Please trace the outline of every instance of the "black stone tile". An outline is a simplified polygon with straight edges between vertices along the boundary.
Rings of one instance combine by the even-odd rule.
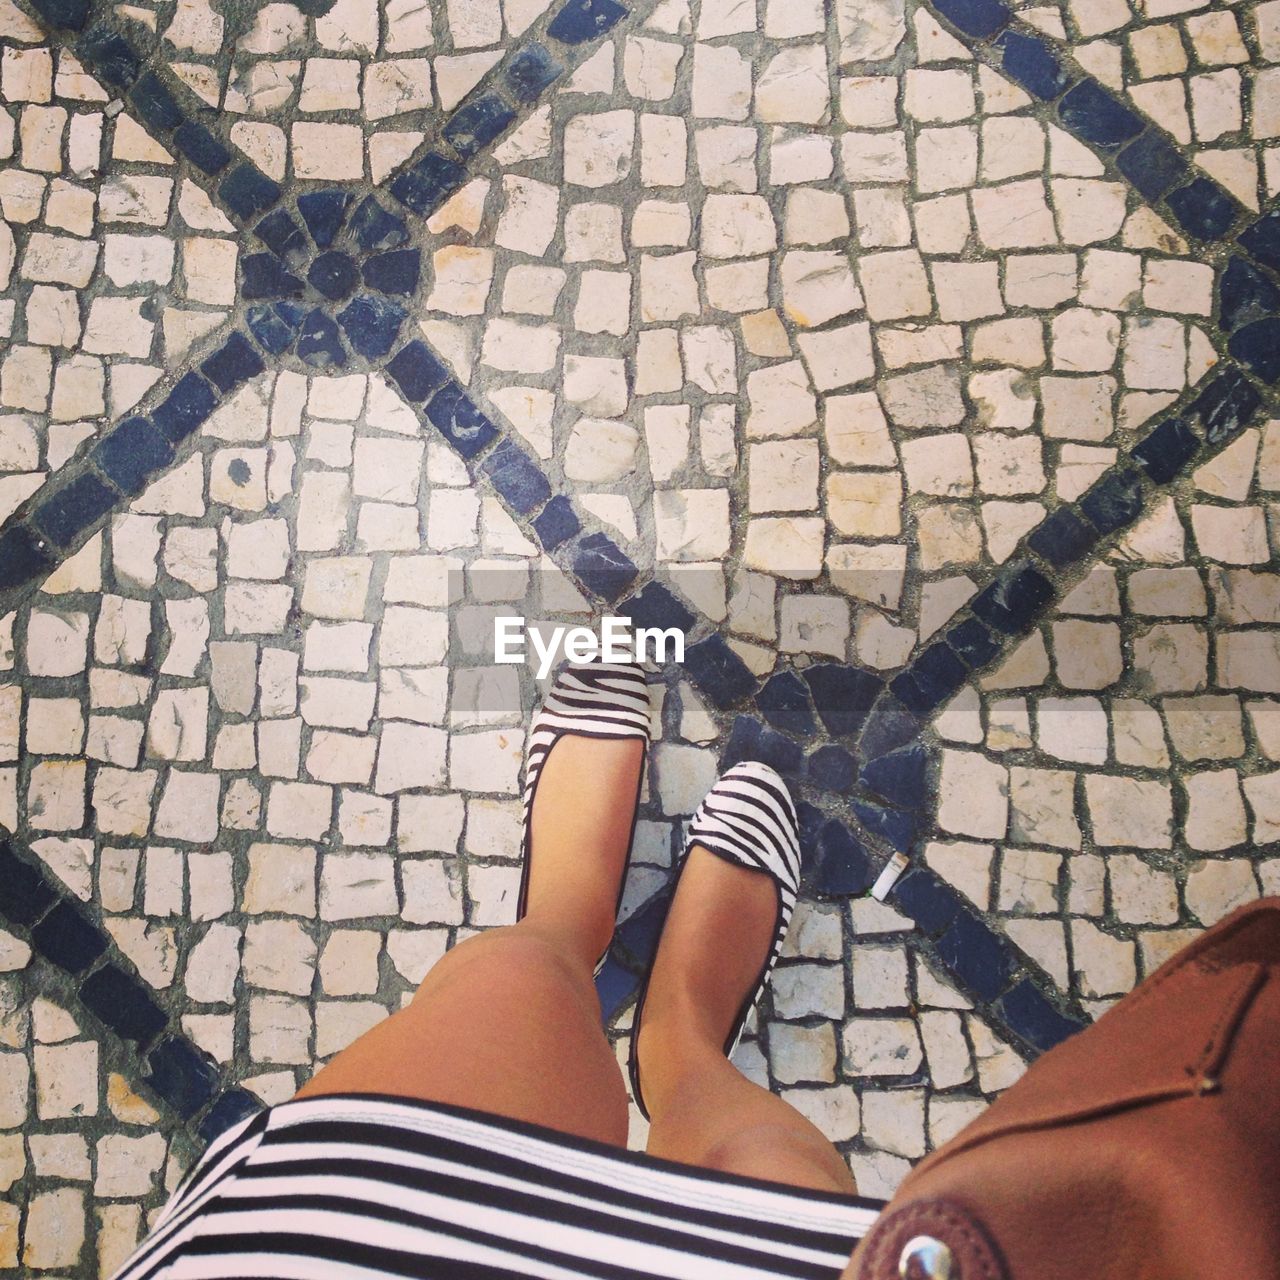
[[[443,130],[443,136],[465,160],[473,157],[479,150],[499,137],[515,120],[517,114],[495,91],[489,91],[460,106],[449,119]]]
[[[947,644],[966,666],[973,670],[983,667],[997,658],[1002,651],[1001,644],[977,618],[969,618],[953,626],[946,634]]]
[[[1257,377],[1269,385],[1274,385],[1280,378],[1280,317],[1270,317],[1245,326],[1230,336],[1228,343],[1228,351]]]
[[[999,937],[984,923],[965,911],[957,914],[950,924],[935,941],[938,957],[961,984],[983,1001],[992,1000],[1006,988],[1018,966],[1016,956],[1011,944]]]
[[[610,955],[594,981],[601,1008],[602,1025],[607,1027],[618,1014],[638,993],[640,978],[621,964],[614,956]]]
[[[336,302],[348,298],[355,289],[360,279],[360,268],[349,253],[338,250],[330,250],[319,255],[311,262],[307,274],[307,280],[316,291],[329,300]]]
[[[824,823],[809,878],[809,888],[820,896],[841,897],[864,894],[874,881],[875,869],[866,849],[842,823],[834,819]]]
[[[1202,177],[1171,193],[1165,198],[1180,227],[1193,237],[1209,241],[1217,240],[1227,232],[1237,219],[1238,206],[1219,184],[1208,178]]]
[[[410,168],[398,173],[387,188],[393,197],[413,211],[423,216],[429,216],[464,184],[467,176],[466,169],[459,163],[438,152],[429,152]]]
[[[229,165],[234,157],[232,152],[209,130],[198,122],[185,121],[175,129],[173,141],[178,150],[189,160],[209,176],[217,175]]]
[[[128,96],[133,109],[141,124],[151,133],[176,129],[185,119],[184,113],[173,95],[153,71],[147,70],[132,85]]]
[[[215,387],[226,393],[261,373],[265,367],[261,355],[243,334],[233,331],[220,348],[201,363],[200,370]]]
[[[250,307],[246,313],[246,322],[255,340],[270,354],[278,355],[291,346],[295,339],[305,316],[304,309],[286,300],[271,304],[263,304]]]
[[[32,0],[32,6],[45,23],[56,28],[78,31],[82,29],[88,18],[91,6],[89,0]]]
[[[512,95],[520,102],[531,103],[563,73],[564,68],[543,45],[535,41],[531,41],[510,58],[503,73],[504,79]]]
[[[1280,208],[1272,208],[1258,218],[1238,236],[1238,244],[1247,250],[1256,261],[1280,272]]]
[[[966,35],[980,39],[989,39],[1006,26],[1012,18],[1011,10],[1000,0],[933,0],[933,8]]]
[[[755,688],[756,679],[744,662],[729,646],[724,637],[717,633],[686,647],[685,668],[690,677],[703,693],[707,695],[717,707],[725,708],[747,695]]]
[[[115,506],[119,495],[92,472],[86,471],[60,487],[54,494],[42,501],[32,514],[32,524],[54,544],[65,549],[75,544],[81,534]]]
[[[75,43],[75,50],[78,57],[98,79],[122,91],[126,91],[140,73],[142,61],[137,52],[119,35],[102,24],[85,31]]]
[[[57,895],[35,867],[16,853],[8,840],[0,838],[0,913],[11,925],[30,926],[50,907],[58,900]]]
[[[1126,468],[1122,463],[1103,476],[1081,497],[1079,505],[1084,515],[1100,534],[1106,536],[1128,526],[1142,514],[1144,502],[1141,474],[1137,469]]]
[[[1095,547],[1100,536],[1097,530],[1081,518],[1072,506],[1063,506],[1046,518],[1029,536],[1027,546],[1058,569],[1078,561]]]
[[[544,473],[521,448],[508,439],[503,439],[485,460],[483,466],[497,491],[518,514],[526,515],[542,505],[551,495],[551,487]]]
[[[889,895],[890,903],[911,918],[924,934],[933,935],[950,925],[961,911],[961,903],[958,893],[927,867],[916,865],[909,869],[897,880]]]
[[[367,252],[381,252],[400,247],[409,241],[408,229],[403,219],[389,212],[372,196],[367,196],[357,207],[350,220],[350,230],[360,247]]]
[[[1199,423],[1207,442],[1212,445],[1220,444],[1236,434],[1250,422],[1261,405],[1261,395],[1241,371],[1228,369],[1214,377],[1203,388],[1187,410],[1187,415]]]
[[[615,935],[615,955],[620,947],[623,954],[618,958],[629,960],[637,970],[641,971],[649,966],[655,953],[672,899],[674,886],[670,884],[653,896],[617,928]]]
[[[927,716],[951,697],[963,685],[968,675],[968,669],[943,641],[931,645],[916,657],[909,667],[892,680],[889,687],[893,693],[910,711],[919,716]]]
[[[995,47],[1000,50],[1003,69],[1008,76],[1034,96],[1046,101],[1053,100],[1065,91],[1070,81],[1056,54],[1042,38],[1030,36],[1019,32],[1007,31],[996,40]]]
[[[913,810],[921,808],[929,798],[926,783],[927,752],[922,744],[915,743],[897,751],[866,762],[859,775],[863,785],[886,802],[897,807]]]
[[[1147,131],[1123,148],[1117,157],[1117,166],[1144,198],[1151,202],[1157,201],[1184,179],[1190,169],[1188,163],[1170,143],[1154,131]]]
[[[780,731],[807,737],[815,733],[817,727],[810,701],[807,684],[795,671],[783,671],[771,676],[757,694],[756,705],[767,721]]]
[[[122,1038],[134,1041],[144,1050],[165,1028],[168,1021],[166,1014],[156,1003],[142,983],[113,964],[106,964],[86,977],[81,984],[80,996],[86,1007]]]
[[[803,754],[799,744],[790,738],[764,725],[753,716],[740,715],[735,718],[728,738],[722,750],[722,767],[726,768],[743,761],[756,761],[766,764],[784,776],[795,776],[803,766]]]
[[[363,265],[363,276],[366,286],[386,294],[409,296],[416,290],[420,273],[420,251],[414,247],[383,252],[370,258]]]
[[[1219,280],[1219,312],[1221,325],[1229,331],[1251,322],[1280,314],[1280,289],[1262,272],[1239,256],[1233,256]]]
[[[1182,471],[1196,456],[1201,444],[1192,428],[1182,418],[1168,418],[1157,426],[1131,450],[1131,455],[1146,471],[1151,480],[1158,484],[1166,484]]]
[[[628,9],[616,0],[567,0],[547,28],[547,35],[560,43],[573,46],[585,43],[601,36],[629,13]]]
[[[971,611],[990,626],[1008,635],[1020,634],[1030,629],[1042,609],[1054,598],[1053,585],[1033,567],[1024,562],[1011,565],[971,601]]]
[[[1086,1024],[1059,1012],[1029,978],[1022,978],[995,1003],[995,1012],[1006,1027],[1025,1043],[1041,1053],[1063,1042],[1084,1028]]]
[[[347,362],[347,352],[335,320],[320,308],[314,308],[303,317],[296,345],[297,356],[315,369],[324,370],[342,368]]]
[[[297,265],[310,253],[310,246],[306,232],[290,211],[284,208],[277,208],[259,220],[254,229],[254,234],[279,258]]]
[[[497,428],[476,406],[457,383],[450,380],[436,392],[429,402],[426,411],[427,417],[461,456],[468,459],[474,457],[498,436]]]
[[[275,204],[281,194],[281,188],[249,162],[240,164],[222,179],[217,189],[219,198],[241,221],[246,221]]]
[[[853,787],[858,763],[852,753],[834,744],[827,744],[813,751],[808,757],[806,770],[808,779],[819,788],[836,793],[846,793]]]
[[[107,944],[101,932],[68,901],[62,900],[52,907],[31,929],[31,943],[44,957],[73,974],[82,972],[105,952]]]
[[[686,633],[694,626],[695,617],[668,587],[658,582],[650,582],[620,606],[619,613],[631,617],[634,628],[654,628],[662,630],[674,629]],[[548,509],[558,502],[570,506],[567,498],[557,497],[548,505]],[[569,536],[578,529],[575,516],[574,527]]]
[[[573,572],[591,594],[604,601],[611,602],[620,598],[628,591],[638,575],[637,567],[624,552],[604,533],[591,533],[579,540],[573,559]],[[438,395],[431,403],[429,413],[439,399]]]
[[[830,733],[837,736],[856,735],[861,728],[883,686],[881,679],[869,672],[841,663],[819,663],[804,669],[803,675],[822,723]]]
[[[236,1087],[226,1091],[216,1100],[200,1123],[198,1133],[201,1141],[207,1145],[236,1125],[256,1114],[260,1115],[265,1125],[266,1115],[262,1102],[246,1090]]]
[[[53,560],[42,539],[25,526],[14,524],[0,532],[0,591],[7,591],[29,584],[53,568]]]
[[[554,550],[572,538],[580,531],[581,525],[569,499],[561,495],[556,495],[547,504],[542,511],[533,521],[534,531],[544,549],[548,552]]]
[[[909,711],[887,690],[875,703],[859,738],[859,752],[864,760],[873,759],[897,749],[916,739],[923,730],[924,722]]]
[[[918,828],[918,819],[914,813],[878,805],[868,801],[856,800],[852,803],[853,812],[865,829],[888,842],[897,851],[909,854],[914,843]]]
[[[209,1058],[180,1036],[169,1036],[157,1043],[147,1056],[145,1069],[142,1075],[142,1080],[185,1119],[189,1119],[214,1097],[218,1078],[217,1068]]]
[[[825,814],[814,805],[802,799],[795,803],[801,851],[802,875],[811,871],[817,860],[820,837],[822,828],[828,820]]]
[[[260,299],[301,298],[306,290],[303,281],[289,270],[279,257],[272,253],[263,252],[246,256],[241,261],[241,296],[250,301]]]
[[[1059,119],[1067,130],[1085,143],[1107,149],[1114,149],[1137,137],[1146,127],[1142,117],[1104,90],[1097,81],[1088,78],[1079,82],[1063,96],[1058,106]]]
[[[407,400],[415,404],[421,403],[449,381],[449,372],[444,364],[422,340],[414,340],[405,345],[385,367],[385,371],[397,384]]]
[[[383,357],[391,350],[407,315],[402,305],[387,298],[368,295],[356,296],[338,315],[337,319],[351,349],[358,354],[371,359]]]
[[[314,243],[321,248],[328,248],[336,237],[345,219],[347,211],[355,196],[343,190],[330,189],[300,195],[297,200],[297,207]]]

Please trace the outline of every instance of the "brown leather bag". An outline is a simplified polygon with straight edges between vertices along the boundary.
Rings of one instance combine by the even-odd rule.
[[[1280,897],[1244,906],[1175,956],[1092,1026],[1048,1053],[980,1117],[911,1172],[844,1273],[855,1280],[1276,1280],[1280,1275]]]

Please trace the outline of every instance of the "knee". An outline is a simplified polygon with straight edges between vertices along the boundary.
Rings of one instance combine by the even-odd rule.
[[[855,1195],[856,1186],[844,1160],[825,1138],[785,1123],[765,1121],[750,1124],[723,1135],[711,1143],[697,1163],[718,1171],[822,1191]]]

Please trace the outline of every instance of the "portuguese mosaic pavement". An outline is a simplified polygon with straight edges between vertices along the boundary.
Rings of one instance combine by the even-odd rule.
[[[105,1275],[128,1251],[202,1142],[249,1109],[288,1097],[314,1067],[402,1002],[450,944],[513,915],[523,731],[537,691],[527,671],[475,665],[495,610],[577,622],[607,611],[688,633],[687,662],[655,673],[656,735],[624,918],[599,987],[610,1032],[625,1055],[630,999],[659,925],[681,827],[723,761],[763,757],[791,779],[804,817],[807,889],[787,953],[739,1065],[806,1111],[845,1152],[866,1194],[889,1194],[911,1164],[1202,927],[1280,882],[1280,419],[1280,1],[732,0],[318,0],[250,6],[233,0],[0,0],[0,1236],[0,1270],[63,1277]]]

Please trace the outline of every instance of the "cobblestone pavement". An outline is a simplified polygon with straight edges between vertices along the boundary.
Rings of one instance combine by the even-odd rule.
[[[0,828],[0,1270],[70,1277],[110,1272],[205,1140],[248,1109],[285,1098],[324,1060],[403,1001],[449,945],[513,916],[523,732],[537,692],[529,671],[476,665],[494,611],[573,621],[607,610],[688,632],[686,663],[655,674],[656,735],[622,925],[599,988],[622,1057],[637,973],[652,947],[682,826],[724,760],[763,757],[793,780],[805,828],[807,895],[740,1066],[807,1112],[846,1154],[866,1194],[889,1194],[913,1162],[1202,927],[1280,882],[1280,419],[1272,390],[1280,371],[1280,0],[1211,6],[1201,0],[655,0],[320,0],[252,6],[233,0],[0,0]]]

